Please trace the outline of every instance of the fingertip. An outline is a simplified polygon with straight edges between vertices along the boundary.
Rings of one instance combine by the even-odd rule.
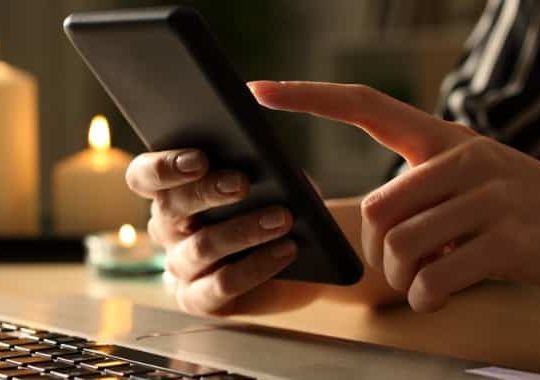
[[[284,242],[284,250],[286,250],[287,251],[291,261],[295,260],[298,254],[299,247],[296,241],[292,239],[285,239]]]
[[[215,188],[220,195],[237,200],[241,200],[245,198],[248,194],[250,189],[250,183],[248,177],[244,174],[240,172],[232,171],[223,171],[216,174],[215,184]]]
[[[196,178],[200,178],[208,171],[209,165],[208,159],[205,154],[201,151],[196,149],[190,149],[188,150],[180,151],[175,154],[174,159],[174,164],[175,168],[179,171],[181,175],[185,175],[192,176]]]
[[[283,82],[279,82],[270,80],[259,80],[255,81],[250,81],[246,83],[246,84],[252,92],[256,92],[263,91],[270,88],[274,88],[281,85],[280,84]]]
[[[275,109],[279,109],[279,98],[278,96],[283,86],[281,82],[265,80],[260,81],[252,81],[247,83],[247,85],[258,102],[260,104],[268,108]]]
[[[291,210],[288,209],[283,207],[283,210],[285,218],[285,226],[287,226],[287,229],[291,229],[294,223],[294,216]],[[291,240],[294,246],[295,245],[297,244],[295,242]]]
[[[294,218],[290,210],[282,206],[271,206],[262,211],[259,217],[259,224],[261,228],[265,230],[275,232],[280,234],[278,235],[283,235],[290,231],[293,224]]]
[[[124,176],[125,182],[130,190],[138,194],[142,194],[139,178],[137,174],[138,166],[140,166],[140,162],[145,158],[142,158],[143,155],[139,155],[132,159],[125,171]]]
[[[408,294],[408,302],[411,307],[415,312],[424,313],[428,313],[435,312],[442,308],[447,301],[443,299],[439,299],[422,294],[411,287]]]

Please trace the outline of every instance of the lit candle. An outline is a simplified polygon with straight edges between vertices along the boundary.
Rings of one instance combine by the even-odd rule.
[[[164,254],[162,250],[152,242],[147,233],[136,230],[131,224],[124,224],[119,228],[118,232],[111,231],[94,234],[87,236],[85,240],[85,244],[87,249],[87,260],[88,264],[100,270],[112,273],[149,273],[162,272],[164,268]]]
[[[0,151],[0,234],[5,235],[30,235],[38,232],[38,167],[37,126],[38,122],[37,103],[37,82],[31,75],[0,61],[0,140],[2,144]]]
[[[98,115],[92,119],[88,136],[89,148],[60,162],[54,169],[53,188],[53,212],[55,231],[65,235],[79,235],[104,230],[110,230],[123,223],[127,222],[139,227],[145,226],[148,218],[148,202],[135,195],[129,190],[125,182],[125,171],[132,158],[129,154],[111,147],[110,135],[108,123],[104,116]]]

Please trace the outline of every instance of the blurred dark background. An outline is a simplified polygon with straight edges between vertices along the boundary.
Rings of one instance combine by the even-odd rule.
[[[298,1],[274,0],[202,0],[180,1],[122,0],[0,0],[0,58],[33,74],[38,79],[40,96],[40,128],[39,132],[42,224],[46,227],[50,224],[50,175],[55,163],[85,147],[89,120],[96,113],[105,114],[111,121],[113,144],[135,154],[144,150],[136,137],[63,35],[62,20],[73,11],[176,4],[190,4],[199,9],[209,22],[243,79],[310,80],[368,84],[428,111],[432,111],[436,101],[440,81],[459,57],[463,43],[485,4],[484,0],[332,0],[302,0]],[[381,183],[394,156],[354,128],[305,116],[286,114],[268,111],[268,115],[276,131],[293,155],[319,183],[327,196],[344,196],[361,194]]]

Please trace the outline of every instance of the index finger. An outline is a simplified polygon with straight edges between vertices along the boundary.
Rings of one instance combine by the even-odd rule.
[[[126,172],[126,181],[130,189],[142,197],[150,198],[154,198],[159,191],[174,188],[197,180],[203,177],[206,173],[208,169],[208,161],[205,155],[200,151],[193,149],[184,149],[182,150],[175,150],[145,153],[138,156],[131,162]]]
[[[298,112],[304,112],[354,125],[364,130],[376,140],[401,155],[413,166],[461,142],[475,133],[465,127],[444,121],[366,86],[359,85],[312,82],[285,82],[258,81],[247,83],[260,104],[270,108]]]

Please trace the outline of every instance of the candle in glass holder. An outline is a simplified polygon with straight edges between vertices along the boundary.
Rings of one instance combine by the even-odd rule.
[[[113,229],[123,223],[129,223],[139,227],[145,226],[148,218],[148,202],[138,197],[129,190],[125,182],[125,172],[132,156],[118,149],[111,147],[109,127],[105,117],[98,115],[92,119],[88,136],[89,148],[60,162],[55,168],[54,172],[53,187],[54,223],[56,232],[65,235],[83,235],[97,231]]]
[[[147,233],[141,231],[137,231],[132,225],[126,224],[120,227],[118,232],[112,231],[98,233],[90,235],[85,238],[85,243],[87,250],[87,263],[101,271],[112,274],[125,274],[158,273],[163,272],[164,268],[164,254],[163,250],[152,242]]]

